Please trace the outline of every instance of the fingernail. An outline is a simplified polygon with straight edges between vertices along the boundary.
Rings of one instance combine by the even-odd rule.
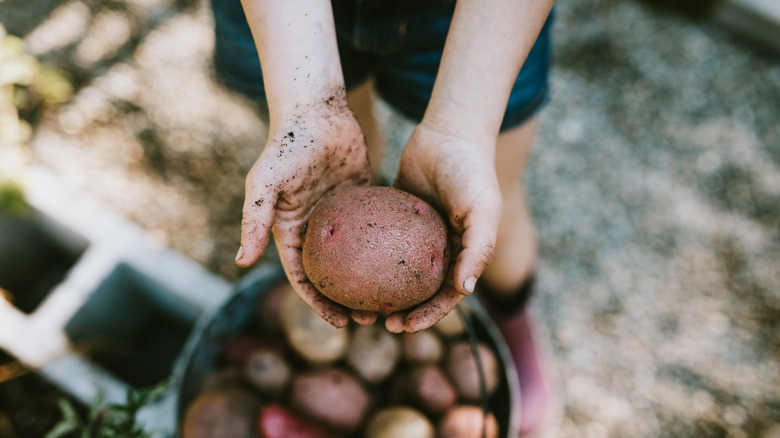
[[[477,276],[471,276],[464,282],[463,286],[465,291],[469,294],[473,293],[476,285],[477,280]]]
[[[244,254],[244,248],[245,247],[241,246],[240,247],[235,258],[235,261],[238,262],[241,260]]]

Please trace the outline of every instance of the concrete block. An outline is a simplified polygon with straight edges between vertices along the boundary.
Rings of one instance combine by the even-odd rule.
[[[780,51],[780,1],[776,0],[724,0],[715,13],[717,19],[731,28],[754,39],[762,42],[775,49]]]
[[[36,167],[31,172],[25,195],[35,214],[20,218],[0,215],[0,285],[7,289],[10,300],[0,299],[0,347],[85,404],[91,404],[100,393],[106,403],[124,403],[129,389],[151,386],[171,377],[175,363],[200,315],[218,306],[231,293],[232,285],[186,257],[156,243],[143,230],[80,194],[67,193],[54,175]],[[138,419],[150,430],[169,432],[173,430],[172,398],[174,390],[169,395],[141,412]]]

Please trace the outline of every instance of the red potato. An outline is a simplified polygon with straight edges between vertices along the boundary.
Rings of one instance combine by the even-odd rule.
[[[446,369],[449,376],[461,396],[465,399],[471,401],[480,401],[481,391],[480,375],[472,345],[467,341],[459,341],[452,345],[448,355]],[[479,342],[477,351],[481,360],[486,392],[489,397],[499,384],[499,364],[493,351],[484,344]]]
[[[202,393],[190,404],[185,414],[182,425],[182,438],[257,438],[256,420],[260,407],[259,400],[244,390],[230,389],[231,390],[214,391]]]
[[[307,417],[322,423],[334,429],[351,432],[355,430],[362,423],[371,401],[369,394],[356,378],[343,370],[336,368],[331,368],[302,374],[297,376],[292,382],[290,405]]]
[[[442,285],[448,264],[449,253],[446,224],[438,213],[429,205],[412,194],[391,187],[359,186],[336,190],[325,196],[315,207],[309,219],[302,251],[302,260],[305,271],[312,283],[328,298],[351,309],[392,312],[409,308],[430,298]]]
[[[296,415],[286,408],[278,404],[273,404],[263,407],[258,418],[258,427],[261,438],[336,438],[325,430],[317,425],[308,422],[304,419]]]
[[[242,334],[233,338],[227,342],[222,350],[222,356],[224,361],[230,364],[243,366],[246,362],[251,354],[256,350],[263,349],[270,349],[276,351],[283,351],[285,347],[283,342],[278,339],[265,338],[252,335]]]
[[[282,299],[285,289],[290,287],[288,283],[283,283],[268,291],[258,302],[257,313],[261,327],[268,332],[277,332],[281,330],[281,317]]]
[[[457,399],[457,392],[445,374],[438,366],[431,364],[425,364],[413,368],[402,375],[397,385],[401,392],[401,396],[405,401],[418,407],[427,413],[435,415],[441,414],[454,405]]]
[[[487,418],[481,407],[469,405],[460,405],[452,408],[443,416],[438,425],[437,429],[439,438],[497,438],[499,433],[498,424],[494,415],[488,412]]]
[[[201,388],[201,392],[211,392],[215,391],[228,390],[232,388],[241,388],[245,386],[247,382],[246,382],[243,370],[239,367],[230,365],[224,368],[219,369],[209,374],[203,381]]]

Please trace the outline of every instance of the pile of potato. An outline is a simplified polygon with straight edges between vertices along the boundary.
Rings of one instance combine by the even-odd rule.
[[[220,368],[204,381],[199,395],[190,403],[182,420],[181,429],[183,438],[334,438],[339,437],[398,438],[497,438],[500,428],[492,413],[485,414],[482,407],[479,371],[472,346],[457,315],[453,312],[431,329],[414,334],[391,334],[380,322],[370,327],[352,325],[342,329],[335,328],[320,318],[285,284],[266,294],[258,307],[258,325],[248,328],[225,345]],[[501,382],[501,366],[494,351],[484,342],[478,348],[484,375],[485,388],[489,397]]]

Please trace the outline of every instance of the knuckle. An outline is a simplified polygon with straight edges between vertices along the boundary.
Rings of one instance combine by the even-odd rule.
[[[493,257],[495,250],[495,244],[488,244],[480,253],[480,260],[483,267],[489,264]]]
[[[489,260],[492,258],[495,251],[495,242],[488,242],[483,248],[482,253],[483,257],[487,258]]]
[[[251,230],[259,228],[265,228],[264,224],[260,221],[255,218],[251,213],[247,213],[245,212],[242,218],[241,227],[246,230]]]

